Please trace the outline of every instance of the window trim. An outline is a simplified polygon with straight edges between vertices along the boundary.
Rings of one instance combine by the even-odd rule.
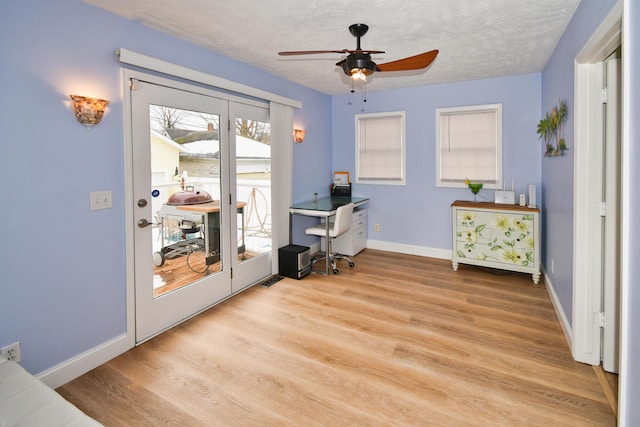
[[[464,181],[465,177],[455,181],[443,181],[441,177],[442,171],[440,150],[441,144],[440,138],[441,132],[440,126],[442,117],[446,115],[485,112],[496,112],[496,118],[495,122],[496,130],[496,183],[485,183],[484,188],[494,189],[498,189],[502,188],[503,173],[502,156],[503,137],[502,136],[502,103],[488,104],[457,107],[437,108],[435,112],[436,120],[435,126],[436,138],[435,142],[436,158],[436,186],[448,188],[467,188]]]
[[[360,114],[355,114],[355,182],[361,184],[396,185],[406,185],[406,111],[394,111],[392,112],[366,113]],[[400,133],[399,137],[401,161],[400,170],[400,178],[396,179],[392,178],[361,178],[360,175],[360,130],[360,120],[374,118],[383,118],[385,117],[389,118],[396,117],[400,117]]]

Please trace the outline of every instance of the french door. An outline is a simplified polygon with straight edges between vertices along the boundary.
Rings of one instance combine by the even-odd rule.
[[[621,137],[621,81],[620,50],[618,50],[604,61],[604,86],[607,96],[603,106],[604,138],[602,150],[603,154],[603,164],[602,199],[606,205],[606,213],[602,221],[602,290],[602,311],[604,315],[604,324],[602,330],[602,365],[604,370],[614,373],[618,373],[619,364],[620,328],[620,274],[621,266],[620,262],[621,240],[620,227],[621,161],[620,153]]]
[[[140,343],[271,274],[270,124],[268,108],[256,102],[238,103],[198,88],[177,88],[131,78],[130,84],[133,179],[134,262],[136,343]]]

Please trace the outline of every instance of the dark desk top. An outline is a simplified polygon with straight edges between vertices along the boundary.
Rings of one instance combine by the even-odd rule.
[[[293,204],[290,208],[292,210],[311,210],[328,212],[337,210],[338,207],[348,204],[352,202],[355,204],[361,204],[365,203],[370,199],[361,197],[332,197],[320,199],[316,202],[313,201]]]

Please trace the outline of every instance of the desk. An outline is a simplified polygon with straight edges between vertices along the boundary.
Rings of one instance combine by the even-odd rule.
[[[329,242],[329,217],[335,216],[338,207],[354,202],[354,208],[368,203],[369,199],[360,197],[332,197],[320,199],[314,201],[302,203],[297,203],[289,208],[290,217],[289,218],[289,243],[292,244],[292,219],[293,215],[300,215],[317,217],[326,219],[325,223],[326,231],[326,241]],[[329,274],[329,257],[327,256],[325,260],[325,274]]]

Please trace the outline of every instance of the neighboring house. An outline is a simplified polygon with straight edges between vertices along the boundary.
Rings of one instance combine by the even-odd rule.
[[[176,174],[176,168],[180,169],[180,154],[188,150],[171,139],[152,129],[151,134],[151,150],[153,154],[151,159],[152,175],[152,181],[153,185],[171,182]]]
[[[219,141],[203,140],[200,140],[182,144],[182,146],[185,150],[180,153],[180,171],[187,170],[189,177],[204,177],[208,178],[217,177],[220,158],[219,145]],[[270,173],[271,169],[271,151],[269,145],[242,136],[236,135],[236,173],[241,174]]]
[[[213,133],[208,131],[195,133],[178,129],[167,129],[167,135],[173,135],[173,139],[154,130],[151,131],[152,157],[152,179],[154,185],[166,184],[179,181],[179,177],[185,170],[189,178],[218,178],[220,159],[219,141],[217,139],[217,131]],[[267,174],[271,172],[271,150],[269,145],[242,136],[236,135],[236,155],[237,161],[236,174]],[[179,143],[175,140],[185,140],[188,133],[190,142]]]

